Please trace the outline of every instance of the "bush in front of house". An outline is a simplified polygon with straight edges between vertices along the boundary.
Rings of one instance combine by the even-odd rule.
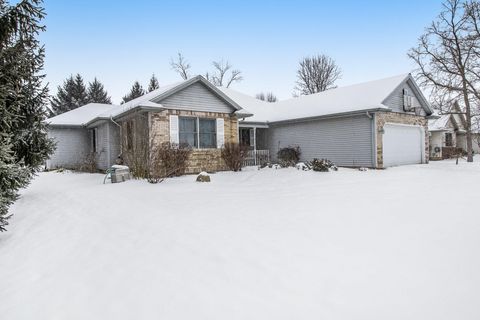
[[[336,165],[331,161],[327,159],[319,159],[315,158],[309,163],[309,167],[314,171],[323,172],[329,172],[330,170],[337,171],[338,169]]]
[[[157,183],[162,181],[168,177],[180,176],[185,174],[188,159],[192,151],[192,149],[187,145],[180,145],[168,142],[165,142],[153,148],[150,157],[150,164],[147,179],[150,183]]]
[[[225,163],[227,167],[231,170],[235,172],[240,171],[243,166],[244,162],[248,152],[248,146],[242,144],[236,143],[225,143],[221,150],[221,156]]]
[[[282,148],[277,152],[277,156],[280,166],[285,167],[290,167],[294,166],[299,162],[301,153],[300,148],[299,146],[287,146],[289,147]]]

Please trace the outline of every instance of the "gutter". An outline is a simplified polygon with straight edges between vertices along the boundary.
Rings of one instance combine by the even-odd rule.
[[[269,124],[276,125],[276,124],[293,123],[318,120],[336,118],[347,117],[355,115],[365,115],[371,119],[370,113],[381,112],[389,112],[393,111],[389,108],[373,108],[371,109],[367,109],[355,111],[351,111],[339,113],[317,116],[308,117],[293,119],[274,121],[269,122]]]

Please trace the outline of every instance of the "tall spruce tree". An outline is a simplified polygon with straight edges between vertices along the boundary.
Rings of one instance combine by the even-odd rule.
[[[112,104],[111,99],[108,95],[107,91],[104,88],[103,84],[96,79],[98,78],[94,78],[94,81],[89,83],[87,93],[88,97],[88,101],[91,103],[97,103]]]
[[[148,91],[149,92],[153,91],[159,88],[160,87],[159,84],[158,80],[153,73],[152,76],[149,82]]]
[[[145,94],[145,91],[138,81],[135,81],[129,93],[123,97],[123,99],[122,103],[125,103],[129,101],[139,97]]]
[[[72,75],[64,81],[63,85],[58,87],[57,95],[52,98],[50,103],[51,105],[51,110],[53,115],[58,115],[65,112],[75,109],[88,103],[89,102],[87,90],[82,77],[79,73],[75,77]]]
[[[48,88],[42,85],[44,75],[40,73],[43,68],[44,48],[35,37],[46,28],[39,23],[46,16],[39,0],[24,0],[13,6],[8,5],[5,0],[0,0],[0,168],[0,231],[4,231],[8,221],[8,207],[18,198],[18,190],[27,185],[35,173],[54,150],[54,142],[48,138],[46,125],[44,121],[46,117],[46,106],[48,99]]]

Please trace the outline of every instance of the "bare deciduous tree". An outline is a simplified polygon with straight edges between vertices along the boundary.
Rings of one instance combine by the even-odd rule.
[[[295,94],[307,95],[327,90],[336,87],[335,82],[341,78],[341,69],[338,67],[333,59],[323,54],[320,54],[312,57],[306,57],[301,60],[299,64],[299,68],[297,71],[297,80],[295,89],[297,93]]]
[[[170,64],[172,69],[179,74],[182,78],[182,79],[187,80],[190,76],[190,70],[191,66],[181,53],[179,51],[177,58],[175,59],[172,58]]]
[[[257,94],[256,93],[256,98],[263,101],[270,102],[275,102],[278,100],[276,96],[271,92],[263,93],[265,92],[261,92]]]
[[[223,60],[217,61],[213,61],[212,64],[214,68],[213,72],[208,72],[204,75],[208,80],[216,86],[226,87],[228,88],[232,83],[241,81],[243,78],[241,74],[241,71],[237,69],[233,69],[229,62]]]
[[[466,119],[467,159],[468,163],[473,161],[472,148],[472,121],[480,99],[480,28],[479,24],[480,18],[479,1],[446,0],[443,4],[443,10],[434,22],[426,29],[424,34],[419,39],[418,45],[410,50],[408,54],[418,67],[417,78],[421,85],[431,90],[432,106],[442,114],[458,113],[458,109],[453,107],[457,100]]]

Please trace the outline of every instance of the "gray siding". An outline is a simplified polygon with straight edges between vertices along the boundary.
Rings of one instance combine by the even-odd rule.
[[[61,168],[78,169],[85,162],[93,150],[92,129],[80,128],[50,128],[48,134],[56,141],[57,145],[55,152],[47,162],[47,169]],[[103,170],[114,164],[116,159],[120,152],[120,146],[119,127],[110,122],[104,122],[95,127],[96,133],[97,168]]]
[[[119,130],[118,126],[110,122],[104,122],[96,127],[97,133],[97,165],[98,169],[105,170],[115,163],[115,161],[120,152],[120,143]]]
[[[120,130],[119,126],[113,123],[109,122],[110,135],[109,147],[110,145],[110,159],[109,166],[114,165],[116,160],[119,155],[120,155],[121,151],[120,144],[121,146],[120,139]]]
[[[202,83],[194,83],[188,87],[162,100],[156,102],[160,103],[169,108],[173,108],[181,110],[187,110],[208,112],[231,113],[235,111],[233,107],[228,104],[208,89]]]
[[[385,100],[384,104],[392,109],[393,112],[398,112],[405,113],[404,109],[403,108],[403,89],[407,89],[414,97],[413,98],[413,106],[416,107],[421,107],[421,104],[418,98],[415,94],[415,92],[411,85],[407,81],[404,85],[398,88]],[[426,114],[424,110],[422,108],[422,115],[425,116]]]
[[[373,120],[363,115],[357,116],[291,123],[271,125],[269,129],[268,140],[269,148],[272,158],[276,161],[276,155],[279,148],[294,145],[301,146],[301,161],[310,161],[314,158],[326,158],[341,166],[348,166],[357,167],[361,166],[370,167],[374,167],[373,142],[372,130],[373,126]]]
[[[63,167],[63,168],[74,169],[78,167],[89,153],[91,149],[91,141],[90,134],[87,129],[81,128],[50,128],[48,132],[49,137],[53,138],[56,143],[56,149],[54,153],[47,162],[47,168],[51,169]]]

